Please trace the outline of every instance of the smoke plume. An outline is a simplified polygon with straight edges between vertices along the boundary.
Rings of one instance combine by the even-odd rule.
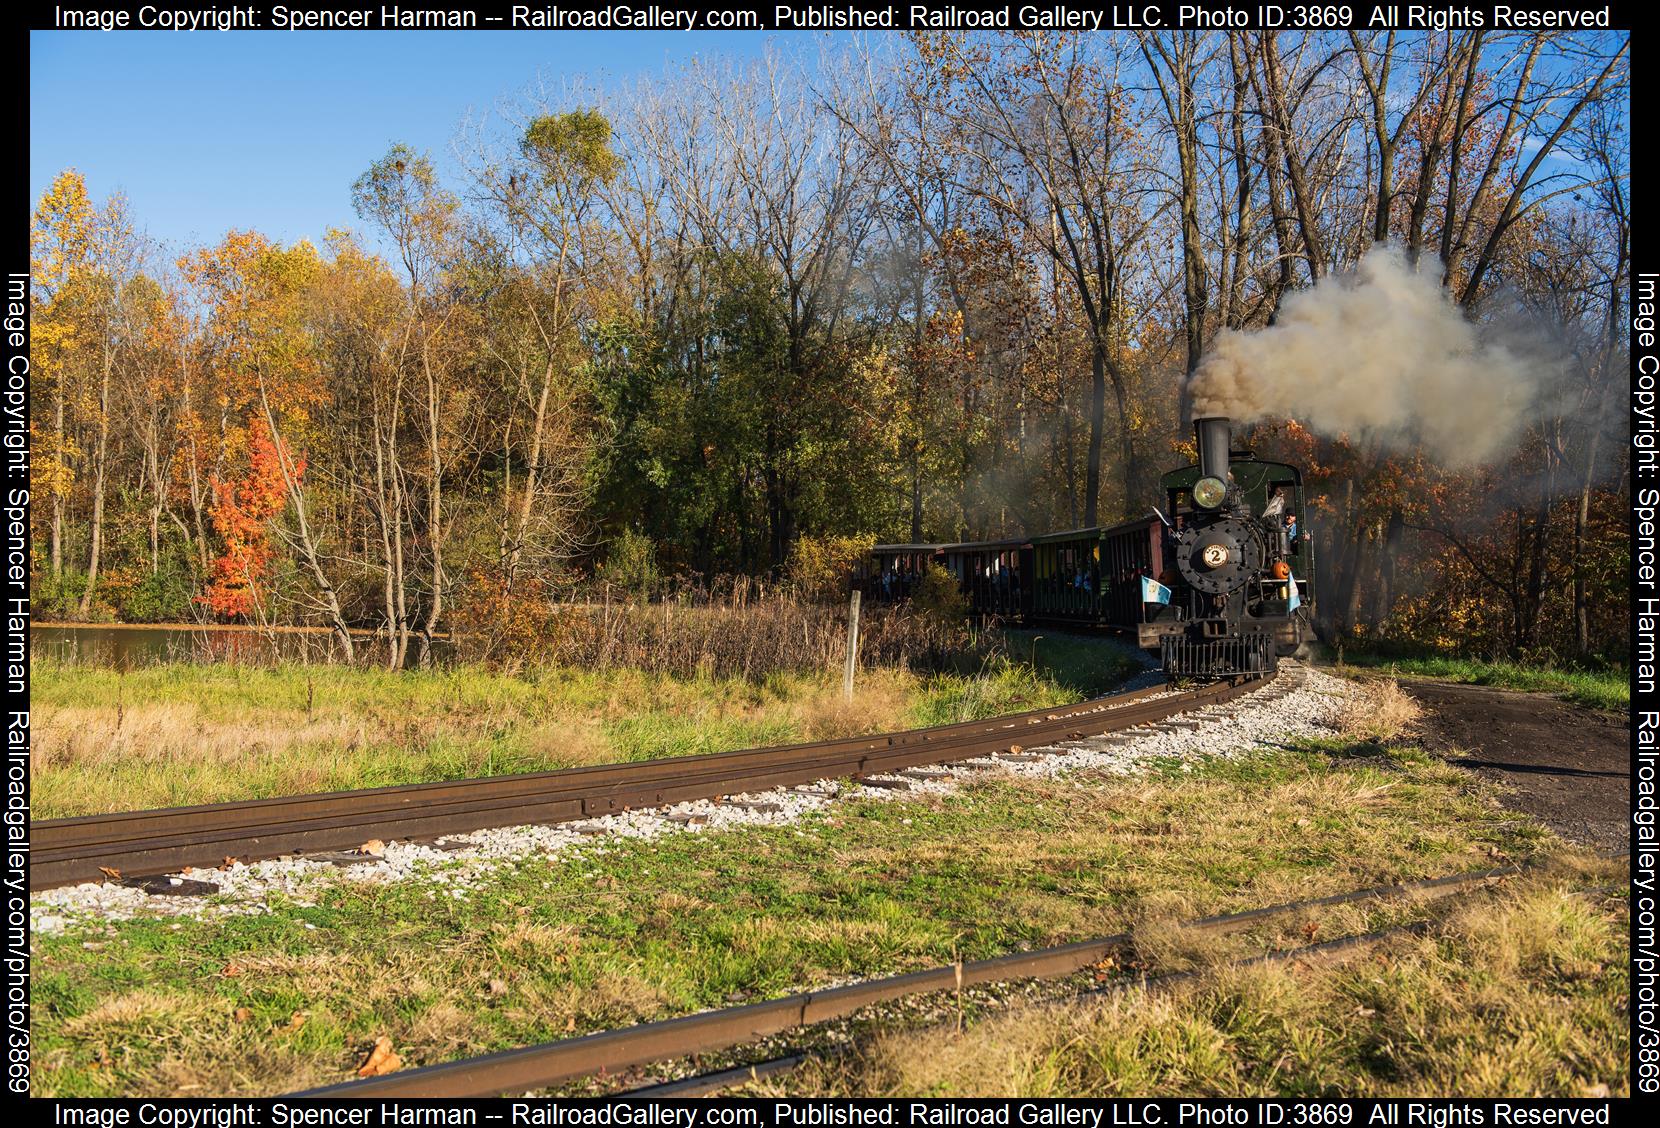
[[[1225,415],[1243,423],[1270,417],[1292,417],[1318,433],[1374,442],[1393,450],[1421,449],[1448,467],[1465,468],[1486,463],[1511,450],[1530,414],[1560,370],[1557,350],[1544,340],[1528,342],[1514,325],[1477,325],[1467,320],[1439,283],[1441,264],[1427,258],[1415,269],[1400,247],[1377,245],[1349,273],[1333,274],[1286,299],[1275,325],[1253,332],[1223,331],[1192,378],[1195,415]]]

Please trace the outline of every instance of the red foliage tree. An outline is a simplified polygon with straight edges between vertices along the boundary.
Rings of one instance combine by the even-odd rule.
[[[288,496],[282,463],[286,454],[263,421],[256,421],[248,430],[248,466],[243,478],[230,481],[212,480],[211,522],[224,547],[212,563],[212,574],[206,590],[197,600],[222,617],[248,617],[257,608],[261,599],[260,586],[267,576],[274,554],[270,536],[272,520],[283,510]],[[288,455],[296,481],[304,472],[305,461]]]

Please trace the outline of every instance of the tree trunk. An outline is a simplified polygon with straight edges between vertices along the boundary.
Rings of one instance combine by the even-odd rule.
[[[1273,32],[1262,35],[1265,79],[1268,88],[1270,115],[1280,140],[1280,153],[1289,182],[1310,275],[1316,281],[1323,275],[1326,256],[1318,223],[1318,208],[1307,180],[1303,158],[1294,146],[1291,118],[1291,107],[1287,104],[1276,41]]]
[[[1100,328],[1096,326],[1092,339],[1091,357],[1092,375],[1090,419],[1083,520],[1086,527],[1098,525],[1106,387],[1106,346]]]
[[[64,520],[64,491],[54,487],[52,503],[51,542],[51,565],[54,584],[61,593],[62,570],[62,536]],[[55,390],[55,452],[60,463],[59,474],[66,474],[65,398],[63,387],[64,376],[60,374]]]
[[[278,430],[277,423],[261,382],[261,404],[267,427],[277,452],[279,465],[288,499],[295,511],[301,555],[329,615],[331,625],[347,664],[355,660],[354,644],[336,591],[323,568],[312,532],[307,503],[296,468]]]
[[[1381,626],[1391,616],[1396,595],[1396,566],[1404,537],[1404,515],[1398,507],[1391,511],[1383,531],[1382,548],[1379,563],[1379,575],[1373,614],[1374,623]]]
[[[1230,115],[1235,169],[1235,211],[1233,223],[1232,264],[1228,272],[1228,282],[1223,294],[1223,311],[1219,323],[1225,328],[1234,328],[1244,322],[1243,296],[1249,246],[1250,229],[1254,213],[1252,202],[1253,180],[1244,127],[1246,116],[1246,92],[1249,86],[1248,63],[1242,58],[1237,37],[1230,36],[1228,40],[1233,82],[1233,101]],[[1182,422],[1184,434],[1192,421],[1185,417]]]
[[[443,559],[443,503],[440,398],[437,373],[431,361],[429,340],[423,340],[422,359],[427,391],[427,433],[429,464],[431,479],[428,495],[428,533],[431,551],[431,590],[427,613],[420,636],[419,664],[424,668],[430,665],[432,639],[443,610],[445,574]]]
[[[105,501],[110,405],[111,370],[114,362],[113,350],[106,350],[100,386],[98,439],[95,449],[92,510],[90,532],[89,562],[86,583],[77,614],[84,620],[89,616],[100,567]]]

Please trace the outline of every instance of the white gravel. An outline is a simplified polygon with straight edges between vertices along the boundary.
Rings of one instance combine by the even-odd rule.
[[[157,895],[119,884],[86,883],[31,895],[31,927],[35,935],[90,928],[143,915],[194,919],[264,912],[283,905],[313,904],[326,889],[346,883],[426,882],[428,898],[465,898],[500,866],[535,856],[591,855],[618,841],[755,826],[783,826],[848,798],[900,801],[919,794],[950,794],[964,778],[986,778],[988,764],[1007,777],[1048,778],[1082,769],[1127,775],[1156,761],[1178,761],[1184,771],[1208,756],[1237,756],[1306,736],[1330,734],[1332,723],[1357,691],[1351,683],[1285,661],[1276,684],[1231,702],[1183,714],[1181,720],[1201,722],[1197,727],[1166,730],[1146,728],[1023,751],[1052,753],[1032,762],[979,757],[980,768],[944,764],[926,769],[949,775],[939,780],[905,779],[908,789],[883,789],[829,780],[810,785],[728,797],[728,804],[700,800],[569,823],[495,828],[440,839],[437,845],[386,842],[384,856],[345,866],[301,858],[284,858],[189,874],[218,885],[218,892],[205,897]],[[778,810],[757,810],[729,804],[734,801],[776,805]],[[1123,688],[1139,688],[1160,676],[1144,673]]]

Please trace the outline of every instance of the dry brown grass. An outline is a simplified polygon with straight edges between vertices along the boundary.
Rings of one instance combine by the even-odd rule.
[[[1360,691],[1339,719],[1339,732],[1348,739],[1379,744],[1398,739],[1411,733],[1421,716],[1421,709],[1416,701],[1400,689],[1395,678],[1371,680],[1361,685]]]
[[[517,614],[511,633],[492,629],[493,618],[456,635],[457,654],[464,659],[511,671],[542,663],[593,670],[628,668],[682,677],[755,678],[779,671],[832,671],[840,668],[846,655],[848,606],[844,595],[827,603],[805,599],[791,589],[740,578],[714,589],[688,588],[652,602],[605,587],[600,596],[542,606],[528,630]],[[860,660],[864,665],[932,669],[985,658],[979,647],[987,636],[972,636],[962,620],[926,614],[906,604],[864,607],[861,615]]]
[[[1615,875],[1609,863],[1589,860],[1562,872],[1536,877],[1464,902],[1425,936],[1396,936],[1377,949],[1342,961],[1251,966],[1221,963],[1240,950],[1222,941],[1207,941],[1208,955],[1175,945],[1157,971],[1196,968],[1200,974],[1164,987],[1137,986],[1103,996],[994,1014],[963,1032],[947,1027],[877,1036],[844,1057],[818,1059],[788,1079],[751,1087],[755,1093],[984,1096],[1263,1095],[1317,1092],[1346,1095],[1581,1096],[1628,1092],[1630,1040],[1621,1004],[1627,988],[1623,903],[1596,888]],[[1276,925],[1298,945],[1377,926],[1369,911],[1351,908]]]
[[[398,675],[341,669],[254,671],[242,682],[226,667],[179,667],[177,683],[163,686],[168,670],[160,667],[121,678],[114,674],[65,669],[65,681],[87,683],[81,692],[49,689],[35,700],[31,754],[37,815],[47,817],[305,793],[605,763],[802,740],[820,740],[905,727],[923,686],[920,678],[897,670],[862,671],[854,701],[845,701],[838,678],[797,675],[772,679],[760,687],[627,672],[521,682],[504,675],[453,675],[456,686],[416,690]],[[364,678],[388,691],[378,700],[369,686],[346,697],[329,692]],[[195,679],[205,690],[199,699],[186,699],[178,687]],[[308,677],[319,690],[308,702]]]

